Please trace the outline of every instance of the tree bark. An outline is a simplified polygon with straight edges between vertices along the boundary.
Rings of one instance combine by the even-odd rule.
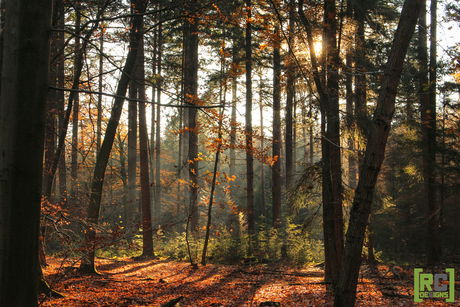
[[[377,105],[371,127],[363,165],[360,175],[350,215],[349,225],[346,236],[346,242],[343,256],[343,260],[338,282],[335,292],[334,307],[340,307],[354,306],[356,298],[356,291],[361,261],[361,256],[366,227],[368,223],[374,190],[379,172],[384,159],[385,148],[395,109],[395,98],[405,56],[415,28],[421,5],[422,0],[406,0],[401,15],[399,24],[396,31],[381,85],[381,90],[378,98]]]
[[[161,76],[161,68],[162,38],[162,27],[160,23],[158,31],[158,44],[157,67],[158,74],[157,97],[157,101],[158,103],[156,113],[156,132],[155,155],[155,215],[156,219],[160,224],[162,220],[161,213],[161,149],[161,109],[160,105],[161,101],[161,87],[162,83]],[[161,21],[161,15],[160,18]]]
[[[139,49],[137,59],[138,63],[138,67],[135,79],[137,80],[139,112],[139,132],[140,164],[141,201],[142,215],[143,251],[141,257],[149,257],[154,255],[153,244],[153,235],[151,211],[150,182],[149,175],[148,152],[148,139],[145,102],[146,97],[145,92],[144,77],[145,73],[144,68],[144,44],[142,36],[139,42]]]
[[[198,232],[199,215],[198,208],[198,196],[199,192],[198,179],[198,142],[197,119],[197,108],[192,107],[198,104],[198,46],[199,42],[198,33],[198,21],[195,17],[192,23],[189,19],[186,22],[186,36],[184,44],[185,51],[184,76],[185,84],[184,88],[185,92],[185,103],[191,106],[188,110],[188,128],[187,126],[189,140],[188,141],[188,161],[190,185],[190,208],[189,213],[192,233],[197,234]],[[193,10],[197,4],[197,0],[194,0],[190,8],[191,15],[194,14]]]
[[[293,31],[294,27],[294,21],[293,0],[289,1],[289,21],[288,52],[286,68],[287,79],[286,90],[286,119],[285,117],[286,125],[285,146],[286,172],[285,187],[286,191],[292,188],[295,173],[294,156],[295,149],[293,139],[293,119],[294,97],[295,78],[294,73],[294,62],[291,54],[292,52]],[[287,203],[287,212],[290,217],[294,214],[294,210],[292,206],[292,202]]]
[[[246,107],[245,122],[246,144],[246,168],[247,184],[246,188],[247,198],[247,220],[248,234],[253,234],[255,231],[254,196],[254,173],[253,166],[254,168],[253,145],[253,140],[252,135],[253,131],[252,124],[252,37],[251,14],[252,7],[251,0],[246,0],[247,15],[246,26],[246,34],[245,38],[246,42],[245,46],[246,68]]]
[[[273,52],[273,70],[274,68],[273,77],[273,147],[272,152],[274,161],[272,167],[272,198],[273,196],[272,204],[273,226],[276,229],[281,229],[281,201],[282,197],[281,182],[281,147],[282,143],[281,134],[281,70],[281,60],[279,46],[275,44]],[[277,36],[279,37],[279,28],[276,26],[275,31]]]
[[[0,163],[0,301],[2,305],[24,307],[37,306],[38,269],[39,263],[38,251],[44,144],[47,93],[48,93],[52,1],[19,0],[6,2],[7,17],[4,32],[3,59],[0,110]]]

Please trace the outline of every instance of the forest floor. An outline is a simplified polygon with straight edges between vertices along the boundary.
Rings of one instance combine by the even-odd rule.
[[[223,306],[230,307],[257,306],[266,301],[279,302],[283,306],[333,306],[333,297],[323,282],[323,272],[321,268],[311,267],[297,268],[278,264],[234,265],[210,264],[193,269],[188,262],[179,261],[118,259],[117,260],[97,259],[97,269],[101,275],[87,274],[79,271],[77,266],[72,267],[71,261],[48,257],[49,266],[44,269],[44,273],[52,288],[66,295],[66,298],[57,298],[39,297],[40,306],[95,306],[99,307],[106,306],[159,306],[173,299],[183,296],[179,306],[214,307]],[[446,303],[444,299],[424,299],[424,303],[414,303],[413,297],[414,291],[413,268],[390,267],[383,265],[372,267],[363,264],[359,280],[357,306],[460,306],[459,280],[456,284],[456,303]]]

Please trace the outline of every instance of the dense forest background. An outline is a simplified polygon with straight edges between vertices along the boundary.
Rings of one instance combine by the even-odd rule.
[[[373,134],[372,118],[377,110],[386,68],[404,2],[399,0],[295,1],[259,0],[233,1],[55,1],[53,7],[49,83],[44,150],[40,242],[40,260],[43,266],[51,255],[81,260],[81,269],[97,273],[94,257],[156,257],[200,263],[271,263],[281,261],[299,266],[325,262],[326,281],[337,282],[354,195],[363,170],[366,146]],[[362,252],[362,259],[397,264],[449,263],[459,259],[460,185],[459,41],[455,34],[459,32],[460,6],[451,1],[420,1],[421,9],[402,69],[388,141],[383,147],[385,157],[374,189]],[[2,21],[8,20],[8,10],[2,9]]]

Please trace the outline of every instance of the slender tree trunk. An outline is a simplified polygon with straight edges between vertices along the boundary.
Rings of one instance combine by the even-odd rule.
[[[281,229],[281,200],[282,196],[281,183],[281,147],[282,143],[281,134],[281,82],[281,60],[279,46],[275,44],[274,48],[273,63],[273,70],[274,68],[273,77],[273,146],[273,159],[274,159],[272,167],[272,195],[273,227],[276,229]],[[275,30],[277,36],[279,36],[279,28],[277,26]]]
[[[293,37],[294,21],[293,0],[289,1],[289,27],[288,48],[288,52],[286,68],[287,79],[286,90],[286,115],[285,119],[286,123],[285,149],[286,169],[286,176],[285,187],[287,191],[292,188],[294,180],[295,169],[294,162],[293,128],[294,90],[295,82],[293,59],[291,54],[292,50]],[[292,202],[287,203],[287,212],[290,217],[294,214],[294,210],[292,206]]]
[[[146,98],[144,80],[144,47],[143,38],[141,38],[139,42],[139,49],[137,57],[138,67],[135,78],[139,82],[138,85],[139,123],[140,173],[141,193],[142,222],[143,244],[143,252],[141,257],[148,257],[154,255],[153,246],[153,236],[151,212],[150,183],[149,176],[148,153],[148,138],[146,116],[146,107],[144,102]]]
[[[185,103],[191,106],[188,110],[188,134],[189,138],[188,143],[188,156],[187,161],[189,161],[190,197],[190,208],[189,213],[192,233],[198,234],[199,213],[198,210],[198,195],[199,191],[198,180],[198,149],[197,110],[196,106],[198,102],[198,45],[199,41],[198,34],[198,20],[195,18],[192,23],[189,19],[186,22],[186,35],[184,47],[185,48],[185,71],[184,75],[185,83]],[[194,14],[193,9],[197,4],[197,0],[195,0],[190,7],[191,14]]]
[[[247,185],[246,189],[247,195],[247,224],[249,234],[253,234],[255,231],[254,197],[254,191],[253,148],[253,142],[252,135],[253,131],[252,126],[252,40],[251,13],[252,7],[251,0],[246,0],[247,16],[248,20],[246,20],[246,42],[245,46],[246,60],[246,107],[245,122],[246,144],[246,167]]]
[[[264,131],[264,127],[263,106],[262,91],[263,87],[262,80],[262,76],[260,73],[259,78],[260,76],[259,87],[259,97],[260,119],[260,126],[261,131],[260,133],[261,139],[260,146],[262,152],[264,149],[264,140],[265,136]],[[266,214],[266,209],[265,188],[265,163],[263,160],[261,163],[261,206],[262,212],[261,212],[264,218],[264,223],[267,217]]]
[[[162,27],[160,22],[158,30],[158,49],[157,64],[158,78],[159,76],[157,91],[157,101],[158,103],[156,113],[156,133],[155,156],[155,215],[158,222],[161,222],[161,158],[161,119],[161,110],[160,106],[161,100],[161,86],[162,82],[161,77],[161,68],[162,38]],[[160,18],[161,21],[161,15]]]
[[[122,110],[125,94],[134,68],[140,40],[142,36],[141,28],[143,17],[146,7],[143,1],[138,2],[135,0],[131,1],[136,13],[132,18],[132,27],[130,33],[130,47],[117,89],[117,97],[115,98],[110,117],[100,151],[98,155],[92,181],[90,200],[87,213],[87,220],[88,228],[85,236],[86,254],[81,262],[80,269],[90,272],[97,272],[94,263],[95,258],[94,243],[96,236],[96,232],[93,227],[98,224],[103,185],[105,176],[105,172],[114,140]]]
[[[326,29],[324,35],[325,36],[327,57],[327,73],[327,88],[329,100],[326,111],[327,119],[327,128],[326,135],[330,153],[330,173],[332,184],[332,190],[333,196],[331,209],[333,210],[334,232],[334,237],[337,253],[332,261],[337,262],[337,272],[333,272],[333,282],[335,283],[341,264],[343,249],[343,223],[342,200],[342,174],[340,132],[340,115],[338,89],[338,66],[340,62],[337,46],[337,31],[336,8],[335,0],[325,0],[325,19]]]
[[[127,231],[133,231],[136,223],[136,212],[138,207],[137,202],[137,151],[138,124],[137,120],[138,116],[137,103],[138,85],[135,81],[131,81],[129,87],[128,117],[128,193],[128,198],[126,211],[127,213]],[[137,70],[137,65],[135,65],[135,70]]]
[[[71,205],[75,207],[77,205],[78,191],[78,144],[78,134],[79,112],[79,94],[77,91],[74,95],[74,102],[72,120],[72,131],[71,164],[71,186],[70,199]],[[75,46],[74,71],[74,75],[78,74],[77,70],[79,69],[79,61],[82,61],[82,57],[79,53],[85,52],[80,48],[80,37],[81,33],[76,33],[79,35],[75,37]],[[76,29],[80,29],[81,25],[81,15],[79,11],[80,7],[78,4],[76,7],[76,21],[75,25]],[[79,88],[79,84],[77,82],[77,88]]]
[[[99,39],[99,47],[100,51],[99,56],[99,68],[98,89],[99,91],[97,105],[97,125],[96,138],[97,136],[96,142],[97,152],[99,152],[101,144],[102,128],[102,103],[103,81],[103,54],[104,32],[104,28],[102,28],[101,31]]]
[[[428,236],[430,244],[428,255],[428,263],[433,265],[440,261],[442,253],[440,242],[440,207],[436,199],[436,165],[437,143],[436,137],[437,117],[436,101],[437,89],[437,4],[437,0],[431,0],[431,10],[430,14],[431,18],[430,31],[430,56],[429,83],[430,87],[429,96],[429,106],[430,114],[427,108],[422,116],[426,117],[430,116],[430,125],[425,125],[425,130],[427,127],[427,153],[428,163],[427,167],[426,196],[429,217],[428,218]],[[422,117],[422,122],[425,120]]]
[[[395,109],[395,98],[405,56],[415,28],[421,5],[422,0],[405,0],[398,27],[396,31],[382,82],[381,87],[366,149],[364,160],[350,214],[349,224],[346,236],[346,242],[338,284],[335,290],[334,307],[350,307],[355,305],[356,293],[362,250],[366,227],[368,223],[373,194],[380,169],[384,159],[385,148]]]
[[[59,160],[59,186],[60,202],[61,206],[67,205],[67,187],[66,164],[66,159],[65,154],[61,154]],[[64,104],[64,91],[57,91],[57,102],[58,122],[59,128],[58,132],[60,136],[64,130],[64,119],[65,115]],[[61,88],[65,87],[64,86],[65,70],[65,61],[64,54],[62,53],[56,58],[57,64],[57,86]],[[65,23],[64,12],[64,6],[62,2],[58,2],[58,8],[59,16],[57,28],[63,28]],[[58,32],[58,37],[60,48],[64,45],[64,32]],[[62,151],[65,152],[65,144],[62,144]],[[50,173],[50,177],[54,175]]]
[[[52,8],[52,1],[18,0],[6,2],[7,20],[3,33],[3,59],[0,110],[0,163],[0,299],[2,306],[28,307],[37,306],[38,274],[39,260],[38,253],[44,143],[45,131],[46,105],[48,91]]]

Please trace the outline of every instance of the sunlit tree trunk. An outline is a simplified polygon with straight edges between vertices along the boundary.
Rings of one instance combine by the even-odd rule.
[[[0,301],[2,306],[28,307],[37,306],[38,274],[39,261],[38,252],[42,180],[46,109],[46,102],[48,92],[52,1],[38,1],[18,0],[6,2],[7,20],[4,30],[2,80],[0,107],[0,159]]]

